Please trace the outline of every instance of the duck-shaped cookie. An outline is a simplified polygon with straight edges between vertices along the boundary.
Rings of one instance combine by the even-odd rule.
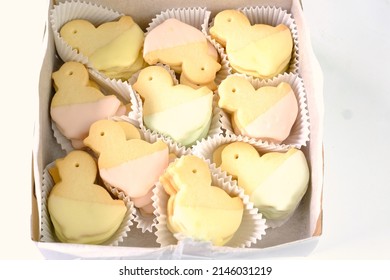
[[[210,29],[211,37],[218,41],[221,45],[225,46],[227,55],[232,67],[238,72],[262,78],[270,78],[287,70],[291,58],[293,47],[293,41],[290,29],[282,23],[275,27],[265,24],[258,24],[252,25],[247,17],[241,12],[237,10],[226,10],[217,14],[214,20],[214,25]]]
[[[144,34],[140,27],[136,24],[130,16],[122,16],[117,21],[107,22],[96,27],[89,21],[82,19],[78,19],[67,22],[60,30],[60,35],[71,47],[87,57],[92,66],[110,78],[121,78],[126,80],[134,73],[140,69],[145,65],[142,56],[142,50],[144,39]]]
[[[256,149],[248,143],[242,142],[234,142],[225,146],[220,154],[221,158],[221,169],[225,171],[238,181],[238,185],[243,188],[246,194],[250,196],[250,199],[254,204],[267,219],[285,219],[293,212],[301,200],[307,189],[309,180],[309,170],[305,156],[299,149],[292,148],[285,153],[279,152],[270,152],[260,156]]]
[[[117,122],[109,120],[100,120],[91,125],[88,137],[84,141],[85,144],[98,154],[98,166],[100,174],[103,180],[112,186],[120,189],[132,199],[136,207],[146,214],[151,214],[153,211],[151,196],[152,198],[152,188],[167,167],[169,162],[169,152],[167,144],[159,140],[153,144],[140,139],[126,139],[126,135],[123,129]]]
[[[216,76],[216,72],[220,70],[221,66],[217,61],[218,56],[215,56],[215,51],[209,49],[214,47],[209,44],[207,39],[201,31],[194,27],[178,20],[174,18],[169,18],[153,29],[146,35],[144,45],[143,55],[146,62],[151,65],[155,64],[159,62],[169,65],[178,73],[185,76],[184,80],[192,84],[201,86],[213,83]]]
[[[70,139],[74,148],[79,149],[84,147],[83,140],[88,134],[89,128],[92,123],[98,120],[118,115],[124,115],[126,112],[126,108],[115,95],[111,95],[105,96],[97,87],[96,83],[91,83],[87,69],[83,64],[76,62],[67,62],[62,65],[60,69],[52,74],[52,77],[56,91],[51,102],[50,114],[52,119],[55,123],[62,134],[69,139]]]
[[[169,197],[167,208],[167,227],[173,233],[179,232],[196,240],[206,241],[210,241],[217,246],[221,246],[227,243],[233,236],[239,227],[241,223],[243,212],[243,203],[240,197],[231,197],[222,189],[212,185],[211,175],[207,164],[204,160],[192,155],[188,155],[180,158],[171,164],[166,171],[159,179]]]
[[[283,82],[276,86],[266,86],[255,89],[250,82],[243,77],[237,76],[228,76],[220,85],[218,89],[219,98],[218,106],[227,112],[231,114],[231,120],[234,131],[237,135],[242,135],[276,143],[280,143],[288,137],[298,114],[298,103],[293,90],[288,83]]]
[[[162,67],[158,66],[151,66],[142,69],[133,88],[139,93],[143,100],[143,119],[146,126],[153,130],[170,137],[183,145],[189,146],[207,135],[210,126],[212,115],[212,106],[213,92],[206,87],[195,89],[185,85],[175,85],[170,73]]]
[[[96,179],[97,171],[97,167],[93,158],[87,153],[83,151],[71,151],[65,158],[56,160],[56,165],[60,179],[54,186],[49,195],[48,200],[48,208],[51,220],[54,226],[56,235],[61,242],[92,244],[100,244],[106,241],[116,232],[123,220],[127,209],[123,201],[112,199],[110,195],[105,188],[94,183]]]

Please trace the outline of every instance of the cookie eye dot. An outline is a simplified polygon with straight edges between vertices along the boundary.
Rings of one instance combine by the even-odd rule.
[[[205,69],[205,67],[201,67],[201,70],[204,71]]]
[[[239,157],[239,154],[235,154],[234,157],[236,159],[240,158]]]
[[[78,31],[75,29],[75,31],[74,29],[72,33],[74,34],[77,34]]]
[[[153,79],[153,77],[151,76],[147,79],[150,81],[154,80]]]
[[[100,131],[100,136],[104,136],[105,134],[105,132],[103,130],[101,133]]]
[[[232,90],[232,93],[236,93],[236,89],[234,87]]]
[[[232,20],[233,19],[229,18],[228,17],[227,22],[231,22]]]
[[[78,168],[80,166],[79,163],[75,163],[75,167]]]
[[[197,169],[193,169],[192,172],[194,174],[198,173],[197,172]]]
[[[73,75],[73,71],[69,71],[68,74],[68,76],[72,76]]]

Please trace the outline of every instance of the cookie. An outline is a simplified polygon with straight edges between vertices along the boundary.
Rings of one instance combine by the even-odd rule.
[[[210,36],[225,47],[228,58],[233,69],[240,73],[243,73],[264,79],[273,77],[287,70],[292,56],[293,46],[293,38],[290,30],[286,25],[282,24],[275,26],[264,24],[258,24],[252,25],[247,17],[241,12],[237,10],[224,10],[217,14],[214,20],[214,24],[210,29]]]
[[[94,183],[97,175],[97,168],[94,159],[87,153],[83,151],[72,151],[65,158],[56,160],[56,167],[61,180],[56,182],[48,197],[48,208],[51,220],[54,226],[56,236],[61,242],[91,244],[100,244],[106,241],[117,231],[123,220],[127,210],[127,208],[122,200],[117,200],[112,198],[105,188]]]
[[[196,240],[205,241],[211,241],[213,245],[221,246],[227,243],[233,236],[241,224],[243,213],[243,201],[238,197],[231,197],[222,189],[212,185],[210,169],[205,161],[193,155],[188,155],[180,158],[171,164],[166,171],[159,179],[169,197],[167,208],[167,227],[173,233],[181,233]]]
[[[100,120],[91,125],[88,137],[83,142],[94,151],[98,156],[98,166],[100,175],[103,180],[112,186],[121,190],[130,197],[136,207],[140,209],[143,214],[153,214],[152,199],[152,189],[162,173],[167,168],[169,161],[169,150],[167,145],[163,141],[159,140],[154,143],[149,143],[140,139],[127,139],[125,132],[119,123],[109,120]]]
[[[208,41],[204,34],[196,28],[188,24],[182,22],[174,18],[169,18],[153,29],[146,35],[144,44],[143,55],[146,62],[151,65],[155,64],[159,62],[168,65],[178,73],[185,76],[187,80],[194,84],[204,85],[212,83],[216,77],[216,73],[221,69],[221,65],[217,61],[216,50],[209,50],[214,47]]]
[[[144,34],[140,27],[136,24],[130,16],[122,16],[116,21],[104,23],[96,27],[89,21],[82,19],[78,19],[70,21],[63,25],[60,30],[60,35],[66,43],[78,52],[86,56],[93,67],[110,78],[119,78],[126,80],[134,73],[146,65],[143,60],[142,50],[144,39]]]
[[[89,128],[92,123],[98,120],[126,114],[127,109],[116,96],[112,95],[105,96],[99,89],[96,83],[91,81],[87,69],[83,64],[76,62],[67,62],[62,65],[60,69],[52,74],[52,78],[54,82],[54,88],[57,89],[51,102],[50,113],[52,119],[62,134],[71,141],[73,147],[79,149],[84,147],[83,140],[88,134]]]
[[[227,112],[231,114],[231,121],[234,131],[238,135],[242,135],[275,143],[280,143],[288,137],[298,115],[298,102],[290,85],[286,82],[282,82],[277,86],[266,86],[255,89],[249,81],[244,77],[232,75],[228,77],[219,85],[218,90],[219,98],[218,106]]]
[[[195,89],[185,85],[175,85],[172,77],[168,71],[162,67],[158,66],[149,66],[141,71],[133,87],[143,100],[143,121],[147,127],[162,134],[170,137],[175,141],[183,145],[188,146],[192,145],[198,140],[203,138],[207,135],[211,123],[212,113],[212,106],[213,92],[206,87]]]
[[[260,156],[256,149],[248,143],[242,142],[233,142],[223,147],[222,151],[218,151],[214,154],[215,158],[221,157],[215,162],[221,162],[220,168],[237,180],[239,186],[243,188],[246,193],[254,204],[267,219],[279,220],[288,218],[299,204],[307,189],[310,175],[308,165],[305,157],[301,150],[293,148],[289,149],[286,153],[278,152],[270,152]]]

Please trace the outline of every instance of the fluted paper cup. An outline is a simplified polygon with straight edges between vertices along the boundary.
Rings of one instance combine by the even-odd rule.
[[[51,191],[55,184],[54,178],[52,178],[49,172],[51,168],[55,167],[55,161],[46,166],[43,172],[41,194],[41,221],[40,242],[60,242],[55,234],[54,227],[50,218],[50,214],[48,208],[48,198]],[[135,215],[135,209],[132,202],[130,200],[123,192],[117,192],[114,196],[118,199],[123,200],[127,209],[125,216],[122,222],[117,230],[109,239],[99,245],[105,245],[118,246],[123,240],[127,235],[133,223],[134,213]]]
[[[214,164],[210,164],[210,161],[206,161],[210,169],[212,180],[212,185],[220,188],[233,197],[238,197],[243,200],[244,210],[242,220],[240,226],[233,236],[224,246],[240,248],[249,247],[261,240],[262,236],[265,235],[266,221],[249,200],[248,196],[244,194],[243,189],[232,183],[229,177],[216,169]],[[167,205],[169,197],[161,183],[157,183],[154,192],[153,199],[155,207],[155,214],[157,218],[156,232],[157,242],[163,247],[177,244],[181,240],[191,238],[181,233],[174,234],[167,228]]]
[[[223,110],[221,110],[221,126],[227,135],[234,135],[241,136],[248,141],[256,141],[263,146],[269,146],[268,149],[277,151],[283,150],[285,151],[293,147],[300,149],[301,147],[306,145],[309,140],[310,130],[310,125],[308,108],[307,104],[306,93],[303,80],[298,74],[286,73],[273,78],[274,79],[264,80],[255,78],[241,74],[232,74],[234,75],[243,77],[249,81],[255,89],[266,86],[276,86],[283,82],[288,83],[291,87],[298,103],[298,115],[291,129],[288,137],[280,143],[275,143],[270,141],[248,137],[249,136],[235,134],[231,120],[231,116]]]

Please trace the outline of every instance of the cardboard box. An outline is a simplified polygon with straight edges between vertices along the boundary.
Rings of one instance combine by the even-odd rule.
[[[223,1],[201,0],[170,0],[160,1],[146,0],[142,1],[90,0],[90,2],[99,4],[125,14],[131,15],[144,30],[155,15],[168,8],[191,7],[205,7],[212,12],[211,18],[219,11],[224,9],[254,6],[274,6],[283,8],[293,15],[297,25],[299,40],[299,73],[305,84],[310,121],[310,140],[306,146],[302,148],[308,160],[311,176],[308,190],[297,210],[288,222],[279,228],[267,229],[267,234],[251,248],[242,249],[226,247],[213,247],[202,244],[187,242],[182,242],[177,245],[160,248],[156,241],[153,233],[143,233],[133,225],[128,236],[120,246],[83,245],[40,242],[40,221],[42,176],[45,166],[54,160],[65,155],[54,138],[51,128],[49,110],[50,98],[53,93],[51,74],[62,63],[56,55],[52,31],[48,20],[45,27],[46,53],[41,67],[39,90],[39,114],[36,118],[35,129],[35,143],[33,152],[32,207],[32,239],[45,257],[49,259],[95,258],[112,259],[186,259],[221,258],[225,259],[234,258],[263,258],[297,256],[304,256],[308,254],[315,248],[322,231],[322,198],[323,176],[323,150],[322,146],[323,128],[323,81],[321,69],[312,50],[308,28],[305,21],[301,2],[297,0],[237,0]],[[55,1],[48,6],[49,10],[59,1]]]

